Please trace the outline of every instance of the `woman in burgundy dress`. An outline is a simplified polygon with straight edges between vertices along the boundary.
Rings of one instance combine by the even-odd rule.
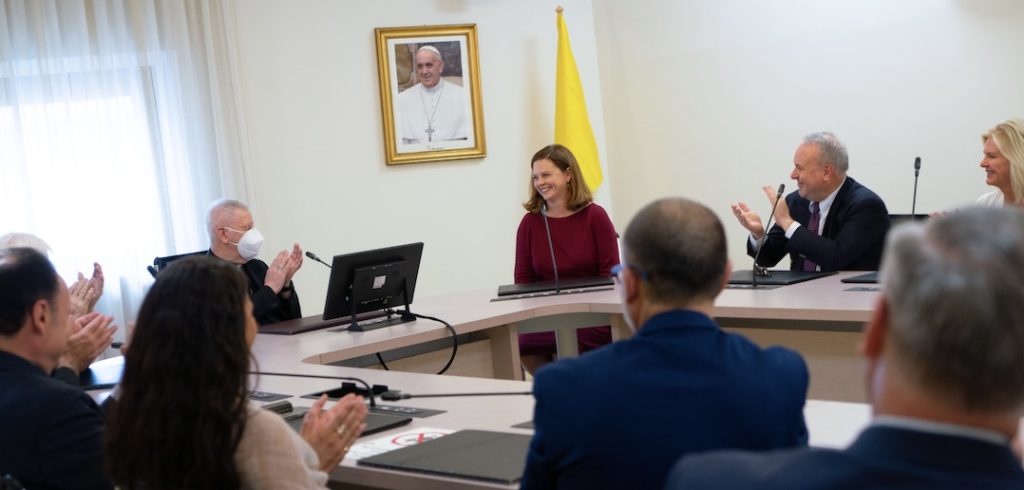
[[[530,199],[523,206],[528,212],[522,219],[517,232],[515,278],[517,284],[554,280],[553,267],[541,208],[546,206],[552,242],[560,279],[611,276],[610,269],[619,263],[619,255],[616,232],[605,210],[593,202],[592,194],[584,182],[578,163],[572,153],[562,145],[555,144],[544,147],[533,156],[531,163]],[[520,350],[523,366],[531,373],[544,364],[555,359],[555,336],[552,331],[519,335]],[[606,326],[578,329],[580,354],[611,342],[610,328]]]

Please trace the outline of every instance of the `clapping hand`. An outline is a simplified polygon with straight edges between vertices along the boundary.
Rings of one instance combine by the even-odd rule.
[[[271,288],[275,294],[280,294],[282,289],[291,281],[294,274],[301,268],[303,261],[303,254],[300,245],[295,243],[291,252],[284,250],[278,253],[274,260],[270,263],[265,279],[265,285]]]
[[[306,440],[319,456],[321,470],[329,471],[340,463],[355,441],[366,427],[365,420],[367,413],[366,405],[362,398],[354,394],[348,394],[340,400],[329,410],[322,410],[327,398],[326,394],[315,402],[305,416],[300,432],[301,437]]]
[[[777,188],[770,186],[764,186],[763,191],[774,210],[774,217],[776,224],[784,230],[788,228],[794,221],[791,217],[787,202],[779,196]]]
[[[285,284],[291,281],[293,276],[302,266],[304,257],[303,252],[299,244],[295,243],[293,246],[292,252],[289,254],[287,263],[285,269],[287,273]]]
[[[74,318],[78,318],[92,312],[98,300],[102,296],[105,280],[102,268],[99,263],[94,263],[94,268],[92,276],[88,279],[81,273],[78,274],[78,279],[69,288],[71,313]]]
[[[763,237],[765,232],[763,224],[759,215],[754,212],[743,202],[739,202],[731,205],[732,210],[741,225],[749,231],[755,240],[759,240]]]
[[[71,319],[71,331],[68,338],[66,350],[58,365],[68,367],[79,373],[83,371],[101,354],[110,346],[117,326],[111,324],[114,318],[95,312]]]

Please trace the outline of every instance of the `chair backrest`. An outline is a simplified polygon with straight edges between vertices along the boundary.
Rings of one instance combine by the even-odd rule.
[[[0,490],[24,490],[24,486],[20,482],[10,475],[4,475],[0,480]]]
[[[153,262],[152,266],[147,267],[147,269],[151,274],[155,278],[161,270],[162,270],[173,261],[192,256],[208,254],[206,250],[163,257],[156,257]]]

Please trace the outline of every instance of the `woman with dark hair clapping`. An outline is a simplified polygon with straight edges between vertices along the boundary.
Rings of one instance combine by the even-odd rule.
[[[162,272],[141,306],[116,401],[109,412],[105,438],[107,467],[113,482],[121,488],[159,489],[164,488],[324,488],[329,470],[336,467],[365,426],[366,407],[361,398],[349,394],[328,410],[322,410],[327,398],[318,399],[306,417],[300,437],[278,415],[260,409],[249,401],[250,348],[258,331],[245,279],[234,266],[208,257],[193,257],[176,262]]]

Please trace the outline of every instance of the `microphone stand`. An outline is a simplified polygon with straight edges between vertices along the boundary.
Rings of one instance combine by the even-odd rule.
[[[353,377],[314,375],[288,373],[266,372],[249,372],[250,375],[280,376],[287,377],[295,377],[321,379],[339,380],[356,382],[362,384],[368,393],[369,399],[369,405],[372,410],[377,407],[372,387],[365,381],[361,379]]]
[[[541,212],[545,227],[547,240],[549,245],[554,275],[555,285],[555,294],[561,294],[558,269],[555,256],[551,234],[549,226],[547,208],[546,204],[542,204]]]
[[[761,244],[755,254],[753,263],[752,276],[752,288],[758,288],[757,279],[759,276],[766,277],[770,277],[771,275],[769,271],[764,267],[758,265],[757,261],[761,252],[763,249],[768,237],[768,233],[770,229],[772,220],[779,201],[782,197],[785,187],[784,183],[778,187],[777,195],[770,214],[765,227],[764,236],[765,242]]]
[[[454,397],[477,396],[504,396],[527,395],[532,395],[531,391],[519,392],[484,392],[462,393],[449,393],[427,394],[412,394],[406,393],[396,390],[381,393],[382,400],[389,401],[394,401],[413,398],[440,397]]]
[[[305,254],[307,257],[313,260],[322,264],[330,269],[333,267],[324,261],[322,260],[315,254],[310,251],[306,251]]]
[[[919,174],[921,166],[921,158],[916,156],[914,166],[914,186],[913,191],[912,206],[911,219],[912,221],[916,220],[916,193],[917,191]]]

